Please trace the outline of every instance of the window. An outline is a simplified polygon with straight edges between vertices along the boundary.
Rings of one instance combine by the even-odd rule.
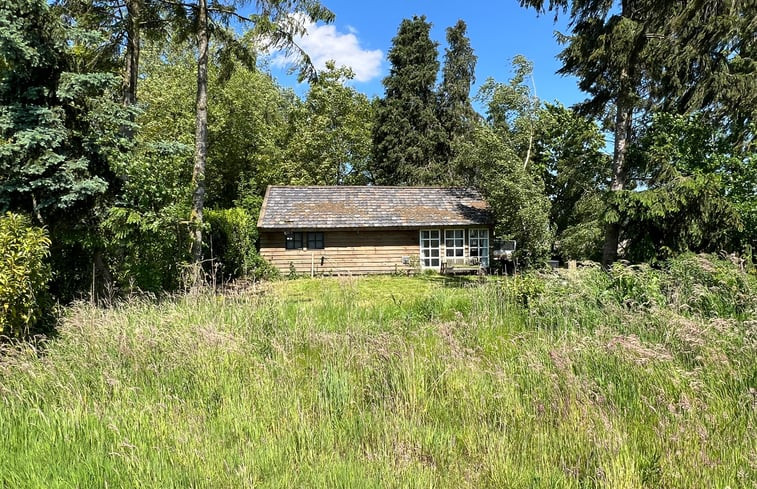
[[[438,268],[440,265],[440,255],[439,251],[440,245],[440,230],[420,230],[420,238],[421,266],[424,268]]]
[[[470,257],[479,259],[482,266],[488,267],[489,263],[489,229],[469,229],[469,241]]]
[[[305,248],[314,249],[324,249],[324,237],[322,232],[291,232],[285,234],[285,249],[301,249]]]
[[[324,249],[324,238],[322,232],[311,232],[307,233],[308,239],[308,249]]]
[[[448,258],[464,258],[464,230],[460,229],[450,229],[445,231],[445,256]]]
[[[303,233],[299,232],[293,232],[291,233],[286,233],[286,238],[285,249],[301,249],[303,246]]]

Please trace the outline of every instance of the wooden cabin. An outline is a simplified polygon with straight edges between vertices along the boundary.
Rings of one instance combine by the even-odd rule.
[[[466,267],[488,268],[492,233],[492,215],[489,207],[478,192],[469,189],[425,187],[339,186],[268,186],[258,221],[260,237],[260,254],[284,274],[293,269],[299,274],[375,274],[402,273],[423,270],[462,269]]]

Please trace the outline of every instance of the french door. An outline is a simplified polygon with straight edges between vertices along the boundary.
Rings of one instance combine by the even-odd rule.
[[[420,263],[422,268],[427,269],[439,269],[440,265],[440,246],[441,242],[440,235],[440,230],[420,230]]]

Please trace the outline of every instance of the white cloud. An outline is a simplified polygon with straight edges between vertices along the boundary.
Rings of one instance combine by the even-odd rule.
[[[348,66],[354,71],[355,76],[354,80],[358,82],[367,82],[379,76],[383,54],[381,50],[366,50],[362,48],[356,35],[357,31],[348,25],[348,33],[339,32],[334,25],[318,25],[307,20],[304,24],[306,29],[305,35],[295,39],[296,43],[307,53],[318,70],[324,69],[327,61],[334,60],[337,67]],[[275,55],[272,62],[278,66],[287,66],[290,62],[284,55]]]

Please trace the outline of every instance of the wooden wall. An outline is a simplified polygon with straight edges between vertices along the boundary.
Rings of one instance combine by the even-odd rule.
[[[294,265],[298,273],[311,274],[311,264],[315,274],[383,274],[409,271],[413,268],[402,263],[402,256],[410,257],[411,261],[416,264],[419,256],[419,230],[351,231],[335,231],[323,230],[325,249],[311,250],[285,250],[285,237],[282,231],[262,231],[260,235],[260,254],[285,274],[290,271],[290,262]],[[321,267],[321,257],[325,258]]]

